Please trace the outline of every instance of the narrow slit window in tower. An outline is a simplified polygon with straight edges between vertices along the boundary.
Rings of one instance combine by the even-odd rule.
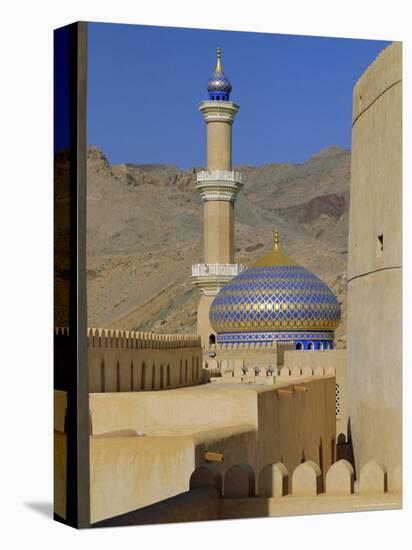
[[[382,234],[378,236],[377,249],[377,257],[382,257],[383,255],[384,247],[383,234]]]

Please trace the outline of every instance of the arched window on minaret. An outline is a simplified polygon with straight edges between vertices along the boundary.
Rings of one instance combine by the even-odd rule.
[[[210,334],[209,337],[209,342],[210,346],[211,344],[215,344],[216,342],[216,338],[215,334]]]

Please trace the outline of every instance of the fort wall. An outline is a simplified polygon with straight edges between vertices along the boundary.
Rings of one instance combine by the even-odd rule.
[[[90,393],[91,497],[92,522],[134,510],[190,490],[192,472],[199,467],[213,467],[217,476],[223,479],[232,468],[240,464],[248,465],[247,471],[258,472],[268,464],[282,461],[291,472],[304,460],[312,460],[321,464],[322,484],[326,472],[335,459],[335,385],[333,376],[308,378],[301,377],[298,384],[289,378],[274,387],[260,386],[208,384],[163,391]],[[64,392],[56,392],[55,408],[56,456],[63,459],[57,461],[56,478],[64,480],[65,407]],[[255,494],[255,474],[250,491]],[[236,469],[229,475],[235,479],[239,473]],[[58,510],[64,510],[64,502],[59,502]]]
[[[88,329],[88,351],[89,389],[90,393],[101,392],[130,392],[168,389],[195,385],[201,383],[203,379],[202,366],[202,354],[200,344],[200,337],[196,335],[174,335],[102,329]],[[64,328],[58,328],[55,332],[55,351],[58,356],[56,361],[57,365],[64,369],[65,359],[68,353],[69,335],[68,330]],[[60,372],[58,378],[64,378]],[[60,386],[64,386],[63,379]]]
[[[322,490],[319,483],[319,465],[312,461],[306,461],[289,472],[283,463],[268,464],[260,471],[255,471],[247,464],[238,464],[229,469],[223,479],[212,465],[198,467],[193,472],[190,479],[190,490],[155,504],[97,523],[99,527],[203,520],[210,519],[227,519],[276,516],[284,516],[367,510],[398,509],[402,506],[400,495],[388,492],[385,483],[385,467],[373,461],[365,465],[361,473],[361,483],[355,485],[352,466],[346,460],[339,460],[330,467],[326,474],[326,488]]]
[[[386,465],[390,474],[389,481],[400,488],[402,416],[402,323],[402,120],[402,43],[394,43],[383,51],[361,77],[353,90],[353,117],[348,264],[348,385],[348,410],[352,434],[356,468],[374,458]]]

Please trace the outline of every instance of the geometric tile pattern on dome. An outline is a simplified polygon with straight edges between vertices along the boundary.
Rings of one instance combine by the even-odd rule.
[[[340,320],[340,307],[336,298],[327,285],[311,272],[299,265],[274,265],[270,266],[249,268],[236,277],[221,289],[215,298],[210,309],[210,322],[217,333],[228,332],[245,332],[295,330],[335,330]]]
[[[214,91],[220,91],[228,93],[232,92],[232,86],[230,82],[223,72],[219,71],[214,71],[211,77],[208,82],[207,88],[209,92]]]

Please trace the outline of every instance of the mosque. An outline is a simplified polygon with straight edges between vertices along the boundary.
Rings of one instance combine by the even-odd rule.
[[[210,100],[201,102],[200,108],[207,126],[207,170],[197,174],[196,189],[201,193],[204,211],[204,249],[205,263],[193,266],[192,273],[193,281],[202,291],[198,312],[198,331],[202,339],[202,344],[243,344],[270,343],[287,344],[288,349],[305,350],[333,349],[334,332],[340,321],[340,306],[332,291],[316,276],[283,253],[280,246],[278,231],[274,232],[274,249],[248,269],[234,262],[234,207],[237,195],[242,186],[241,173],[232,170],[232,125],[240,106],[230,101],[232,86],[222,68],[220,47],[218,47],[216,67],[207,85]]]
[[[209,98],[199,104],[207,128],[207,168],[197,173],[195,188],[202,198],[204,221],[204,263],[192,265],[192,281],[200,291],[196,335],[160,334],[90,328],[87,334],[89,413],[90,481],[89,524],[104,526],[401,508],[402,498],[401,279],[402,275],[401,220],[401,95],[402,85],[401,44],[394,43],[383,51],[354,87],[353,112],[350,223],[348,254],[348,350],[333,349],[334,332],[340,320],[340,308],[335,296],[323,281],[283,253],[279,233],[275,230],[273,249],[248,268],[234,261],[234,212],[236,197],[243,187],[241,173],[232,169],[232,126],[240,107],[229,99],[232,87],[222,68],[220,48],[215,69],[207,86]],[[68,506],[67,451],[67,371],[70,334],[66,328],[55,330],[55,515],[66,519]]]

